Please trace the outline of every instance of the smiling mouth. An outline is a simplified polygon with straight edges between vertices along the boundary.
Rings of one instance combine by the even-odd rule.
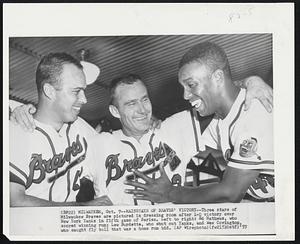
[[[201,99],[198,99],[194,101],[190,101],[191,105],[197,109],[199,109],[202,104],[203,103]]]
[[[73,107],[74,110],[78,112],[80,112],[81,107]]]
[[[141,117],[135,118],[135,120],[140,121],[146,120],[148,117],[146,116]]]

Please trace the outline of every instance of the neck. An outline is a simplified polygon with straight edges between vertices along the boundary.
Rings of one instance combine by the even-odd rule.
[[[231,80],[229,80],[229,81],[225,83],[225,87],[223,88],[221,96],[223,99],[219,100],[221,101],[220,105],[220,109],[216,112],[217,116],[221,119],[223,119],[227,116],[231,109],[239,93],[240,89],[240,88],[235,86]]]
[[[54,109],[52,109],[49,105],[42,101],[40,101],[37,108],[37,112],[35,113],[33,117],[40,122],[51,126],[57,131],[59,131],[63,125],[64,123],[59,121],[54,118],[56,118],[56,114]]]
[[[136,134],[130,131],[123,127],[122,130],[124,134],[125,135],[129,137],[132,137],[138,141],[140,141],[140,140],[143,136],[143,135],[147,133],[147,131],[144,132],[146,133],[140,134],[141,133]]]

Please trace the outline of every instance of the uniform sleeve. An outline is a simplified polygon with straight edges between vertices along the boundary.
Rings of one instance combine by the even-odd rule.
[[[271,113],[266,112],[262,106],[257,102],[253,102],[249,112],[243,117],[241,121],[238,121],[233,133],[232,138],[232,143],[234,147],[234,151],[229,160],[228,166],[244,169],[253,169],[258,170],[262,173],[268,173],[272,174],[274,170],[273,149],[273,117]]]
[[[9,131],[9,164],[10,178],[10,182],[12,182],[20,184],[26,187],[26,185],[28,177],[28,167],[30,160],[29,154],[26,151],[26,145],[28,145],[26,142],[26,135],[25,137],[26,132],[25,132],[20,128],[19,127],[14,125],[10,122]]]
[[[89,138],[95,137],[98,134],[95,129],[84,120],[82,118],[78,117],[78,119],[76,121],[77,125],[82,133],[86,133],[84,134]]]
[[[168,142],[172,144],[172,143],[179,144],[183,147],[185,152],[191,157],[196,154],[198,149],[203,150],[203,144],[201,139],[201,135],[200,126],[196,121],[192,121],[195,119],[191,115],[189,111],[186,110],[175,114],[168,118],[164,121],[162,123],[161,129],[162,133]]]

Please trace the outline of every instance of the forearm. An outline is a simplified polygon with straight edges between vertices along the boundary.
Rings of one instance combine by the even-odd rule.
[[[76,201],[68,202],[58,202],[50,201],[32,196],[28,195],[24,195],[24,196],[16,200],[16,199],[11,201],[11,207],[45,207],[64,206],[93,206],[97,205],[98,206],[111,205],[106,198],[102,198],[101,201],[97,200],[97,199],[85,202],[74,202]]]
[[[173,187],[169,194],[169,197],[171,202],[180,204],[181,203],[213,203],[230,202],[234,202],[242,200],[240,199],[236,199],[223,185],[219,183],[214,183],[216,184],[210,184],[198,187]]]
[[[74,202],[56,202],[50,201],[32,196],[28,195],[25,195],[21,197],[18,197],[18,199],[11,199],[11,207],[43,207],[62,206],[70,206],[79,205],[78,203]]]

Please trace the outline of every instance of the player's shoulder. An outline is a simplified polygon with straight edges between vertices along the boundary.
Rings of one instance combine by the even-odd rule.
[[[172,115],[166,119],[167,121],[167,119],[172,120],[170,119],[176,120],[180,120],[190,118],[191,114],[190,116],[190,112],[189,110],[185,110],[180,112],[179,112]]]
[[[168,117],[162,122],[161,127],[164,128],[171,128],[169,127],[176,126],[178,129],[178,126],[182,125],[182,126],[186,125],[186,124],[191,122],[191,115],[190,111],[186,110],[179,112],[174,114],[169,117]]]
[[[73,122],[73,125],[82,127],[83,128],[92,128],[92,126],[87,123],[83,118],[79,117],[78,117],[76,121]]]
[[[17,124],[17,125],[10,121],[9,122],[9,133],[10,137],[15,137],[15,136],[19,137],[23,136],[21,137],[27,137],[33,134],[33,132],[30,132],[24,129],[24,128]]]
[[[251,102],[251,104],[248,110],[246,111],[243,110],[243,117],[244,117],[250,121],[258,121],[269,120],[273,118],[273,112],[268,112],[264,106],[263,106],[259,100],[255,99]]]
[[[111,133],[106,132],[102,132],[100,133],[95,135],[90,138],[90,142],[93,146],[94,147],[99,148],[101,145],[102,149],[104,147],[108,147],[108,146],[113,144],[116,141],[114,137]]]
[[[73,128],[73,130],[76,130],[81,133],[86,135],[87,136],[93,136],[97,134],[97,133],[92,126],[83,119],[80,117],[78,117],[77,120],[72,123],[71,128]]]

